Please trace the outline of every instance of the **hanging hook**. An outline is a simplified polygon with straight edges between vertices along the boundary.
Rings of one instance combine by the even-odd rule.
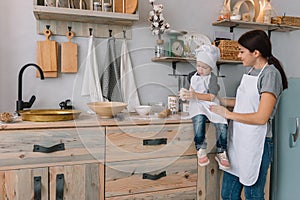
[[[123,30],[123,36],[125,40],[126,38],[126,30]]]
[[[50,25],[46,25],[46,29],[49,30],[50,29]]]
[[[93,28],[89,28],[90,36],[94,35],[93,34]]]
[[[112,31],[113,30],[109,29],[109,37],[112,37]]]
[[[72,29],[72,27],[70,26],[68,26],[68,30],[71,31]]]

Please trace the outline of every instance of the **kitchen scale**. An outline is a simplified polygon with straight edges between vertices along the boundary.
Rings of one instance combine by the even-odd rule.
[[[171,30],[166,33],[170,36],[168,47],[168,55],[171,57],[180,57],[184,56],[184,41],[180,39],[178,39],[178,36],[182,36],[186,34],[188,32],[184,31],[179,31]]]

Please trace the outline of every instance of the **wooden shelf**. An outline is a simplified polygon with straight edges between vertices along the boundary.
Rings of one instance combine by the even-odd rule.
[[[156,57],[151,59],[153,60],[151,61],[156,62],[196,62],[196,58],[192,57]],[[241,61],[227,60],[221,60],[216,63],[218,64],[239,64],[243,63]]]
[[[167,62],[172,63],[172,65],[173,73],[168,75],[172,76],[176,76],[174,77],[181,76],[187,76],[187,74],[176,74],[176,64],[179,62],[189,63],[191,62],[195,63],[196,62],[196,58],[192,57],[156,57],[151,59],[153,60],[151,61],[156,62]],[[242,62],[241,61],[225,60],[219,60],[221,61],[217,61],[217,76],[220,77],[226,77],[222,75],[219,75],[220,65],[225,64],[242,64]]]
[[[86,23],[103,24],[122,25],[129,26],[133,24],[133,22],[139,20],[139,14],[134,14],[118,13],[99,11],[88,10],[78,9],[63,8],[51,7],[44,6],[34,5],[33,11],[35,16],[37,20],[53,20],[60,21],[81,22]]]
[[[298,30],[300,30],[300,27],[290,26],[286,25],[272,24],[261,23],[253,22],[237,21],[227,20],[220,20],[222,21],[217,21],[212,23],[213,26],[220,26],[233,28],[237,27],[238,28],[257,29],[265,30],[270,31],[284,32],[288,32]]]

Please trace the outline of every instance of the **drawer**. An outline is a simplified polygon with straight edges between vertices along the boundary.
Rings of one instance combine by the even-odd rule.
[[[29,165],[32,167],[39,167],[47,165],[47,166],[71,163],[79,163],[82,161],[88,162],[86,161],[94,162],[99,161],[104,162],[105,128],[71,128],[69,129],[44,129],[28,130],[0,131],[0,169],[20,168],[24,168]],[[52,152],[55,145],[58,150]]]
[[[195,155],[190,156],[161,158],[144,160],[127,161],[106,163],[105,174],[105,197],[115,197],[119,196],[153,192],[160,191],[191,187],[195,188],[195,192],[196,194],[197,178],[197,159]]]
[[[136,160],[154,158],[173,156],[190,155],[196,154],[193,139],[194,136],[192,123],[188,124],[166,125],[154,125],[117,127],[108,127],[106,137],[106,161],[108,162],[130,160]]]
[[[195,200],[197,199],[196,190],[196,186],[192,187],[182,188],[171,190],[167,190],[156,192],[147,193],[131,195],[120,196],[114,197],[106,198],[106,200],[155,200]]]

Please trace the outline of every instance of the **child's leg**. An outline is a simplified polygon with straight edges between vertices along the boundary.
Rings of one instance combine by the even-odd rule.
[[[197,115],[192,118],[193,123],[194,135],[194,139],[195,145],[197,152],[200,148],[205,149],[206,149],[207,145],[205,139],[206,125],[206,121],[207,119],[205,115]]]
[[[227,124],[217,123],[215,124],[214,124],[216,128],[216,136],[217,142],[216,140],[217,152],[219,153],[227,150],[227,126],[228,128]]]
[[[229,169],[230,167],[229,158],[228,160],[227,153],[227,124],[223,124],[219,123],[218,124],[214,124],[216,128],[217,144],[216,143],[217,149],[217,153],[215,157],[215,158],[218,163],[220,168],[223,169]]]

